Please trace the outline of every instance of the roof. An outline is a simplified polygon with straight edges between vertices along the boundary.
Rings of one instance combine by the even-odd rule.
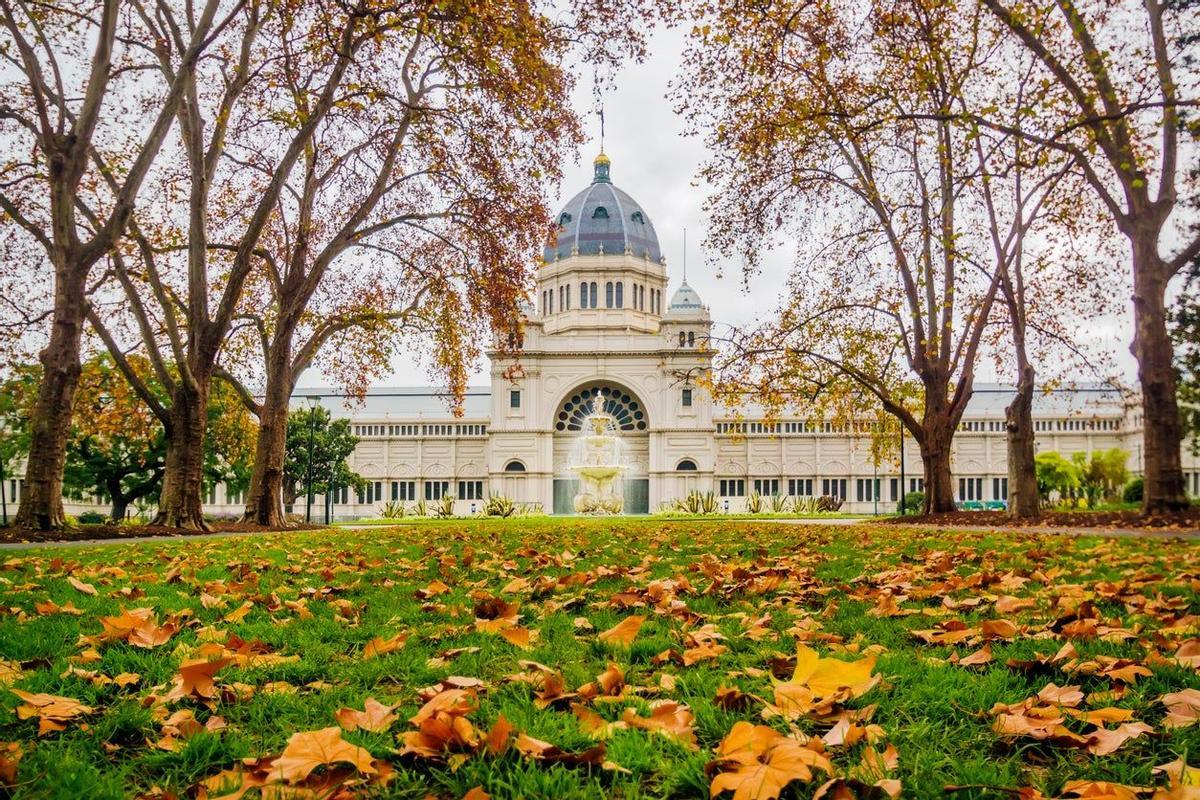
[[[595,177],[591,184],[568,201],[558,215],[559,228],[555,242],[544,249],[544,260],[550,262],[575,255],[622,254],[628,252],[637,257],[644,257],[656,262],[662,261],[662,254],[654,227],[648,215],[632,197],[611,183],[609,176],[609,159],[602,153],[595,161]]]
[[[339,389],[318,387],[306,388],[300,387],[292,394],[291,404],[294,409],[304,407],[308,397],[316,397],[334,418],[349,417],[379,419],[384,418],[405,418],[453,419],[453,397],[447,390],[436,387],[382,387],[369,389],[361,399],[348,395]],[[491,414],[491,390],[487,387],[469,387],[463,399],[464,417],[474,419],[489,418]]]
[[[688,310],[701,309],[702,305],[698,293],[684,281],[676,291],[672,297],[668,307],[668,311],[677,310]]]
[[[1072,387],[1061,387],[1047,391],[1040,388],[1035,392],[1032,412],[1035,417],[1089,416],[1093,415],[1118,416],[1124,414],[1124,401],[1120,391],[1108,384],[1085,383]],[[963,418],[1003,418],[1005,408],[1013,399],[1015,388],[1009,385],[993,383],[976,384]],[[748,419],[759,419],[765,415],[763,407],[756,402],[748,402],[736,409],[721,406],[714,410],[714,415],[720,417],[742,416]],[[789,409],[781,416],[794,417],[797,411]]]

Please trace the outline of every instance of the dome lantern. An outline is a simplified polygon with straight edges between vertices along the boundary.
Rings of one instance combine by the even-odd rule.
[[[610,174],[610,169],[611,161],[607,155],[602,152],[594,159],[594,176],[593,183],[611,183]]]

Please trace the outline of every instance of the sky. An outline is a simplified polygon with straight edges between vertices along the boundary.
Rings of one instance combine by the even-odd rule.
[[[668,299],[680,285],[684,269],[686,228],[687,281],[710,308],[714,322],[719,325],[744,325],[778,306],[794,254],[786,247],[769,254],[748,290],[743,285],[739,263],[712,263],[703,247],[706,228],[702,207],[707,191],[694,182],[707,153],[701,139],[684,135],[684,122],[666,98],[671,81],[680,71],[686,36],[682,31],[658,29],[649,40],[649,55],[641,64],[628,64],[616,75],[615,84],[604,96],[605,122],[605,151],[612,160],[611,181],[632,196],[652,218],[666,262],[669,283],[666,295]],[[573,161],[566,165],[564,179],[553,206],[557,209],[592,181],[592,160],[599,151],[600,119],[594,112],[591,75],[580,75],[574,93],[575,110],[584,117],[591,138],[580,146]],[[1127,312],[1114,317],[1089,320],[1084,335],[1093,338],[1098,348],[1111,353],[1124,379],[1133,380],[1136,367],[1127,349],[1133,328]],[[430,386],[428,352],[405,352],[395,359],[392,374],[375,381],[377,386]],[[337,386],[337,380],[310,369],[299,381],[300,387]],[[488,364],[483,357],[472,376],[471,385],[485,386],[489,383]],[[1000,380],[988,363],[979,363],[979,381]]]

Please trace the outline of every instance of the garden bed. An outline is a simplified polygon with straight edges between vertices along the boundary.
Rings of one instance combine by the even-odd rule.
[[[1119,529],[1178,529],[1182,531],[1200,531],[1200,509],[1194,508],[1184,513],[1144,516],[1135,510],[1095,511],[1045,511],[1035,520],[1016,520],[1003,511],[959,511],[925,515],[896,517],[888,518],[885,522],[891,524],[955,526],[1034,527],[1065,527]]]
[[[103,540],[150,537],[263,532],[286,530],[317,530],[325,526],[308,524],[295,528],[281,529],[249,523],[233,521],[214,521],[209,523],[210,531],[188,530],[165,526],[144,524],[133,525],[99,524],[80,524],[65,529],[46,531],[18,528],[0,528],[0,543],[31,543]]]

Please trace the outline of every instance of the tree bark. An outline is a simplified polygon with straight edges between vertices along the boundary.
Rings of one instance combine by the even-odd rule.
[[[290,527],[284,511],[283,488],[289,407],[293,381],[291,366],[291,336],[277,336],[268,356],[265,392],[260,408],[254,467],[251,477],[243,520],[274,528]]]
[[[168,427],[167,449],[162,489],[158,513],[152,524],[194,530],[210,530],[203,516],[202,503],[208,397],[211,385],[211,376],[201,373],[194,373],[194,386],[181,378],[172,394],[171,423]]]
[[[1157,253],[1155,232],[1143,236],[1133,235],[1134,289],[1133,293],[1135,334],[1131,350],[1138,362],[1138,374],[1142,390],[1144,489],[1142,514],[1180,511],[1189,507],[1182,470],[1181,453],[1182,432],[1177,401],[1177,378],[1174,365],[1174,351],[1168,331],[1165,304],[1165,291],[1169,270]]]
[[[1035,456],[1035,435],[1032,416],[1032,407],[1035,384],[1034,368],[1026,361],[1023,343],[1018,346],[1019,379],[1015,396],[1005,410],[1007,441],[1007,462],[1009,481],[1008,504],[1009,515],[1015,518],[1025,519],[1037,517],[1040,512],[1036,475]]]
[[[86,270],[79,276],[73,265],[61,263],[56,268],[56,292],[50,340],[39,356],[43,370],[37,400],[30,420],[31,434],[25,477],[25,486],[13,525],[18,528],[49,530],[64,527],[66,522],[62,499],[62,479],[74,399],[81,372],[80,350],[86,305],[84,294]]]
[[[956,509],[954,496],[950,454],[951,450],[948,436],[945,441],[935,445],[931,443],[921,445],[925,487],[923,514],[951,512]]]

